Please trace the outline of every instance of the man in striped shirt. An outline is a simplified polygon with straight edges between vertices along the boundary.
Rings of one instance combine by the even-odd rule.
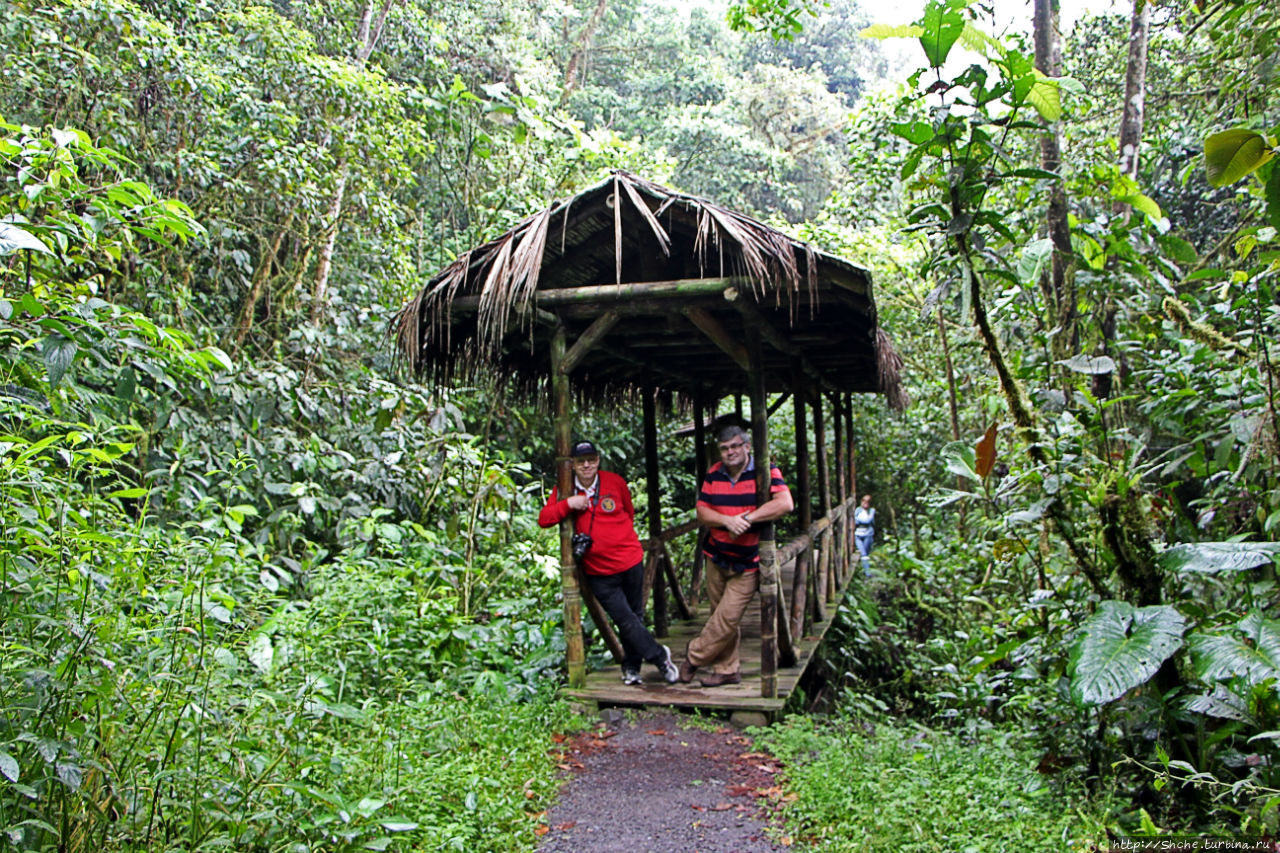
[[[721,461],[710,468],[700,488],[696,510],[698,522],[710,529],[704,551],[707,561],[707,593],[713,613],[698,636],[689,643],[679,674],[681,682],[691,682],[698,668],[711,670],[698,678],[704,688],[740,683],[740,625],[744,612],[758,589],[759,537],[757,525],[785,515],[795,507],[792,497],[777,467],[770,468],[770,499],[757,507],[754,460],[747,435],[740,426],[726,426],[717,436]]]

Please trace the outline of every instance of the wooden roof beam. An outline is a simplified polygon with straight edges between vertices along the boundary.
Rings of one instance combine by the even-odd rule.
[[[750,362],[748,353],[745,347],[733,338],[718,320],[704,309],[695,307],[688,307],[680,311],[684,316],[718,347],[729,356],[747,373],[750,369]]]
[[[657,299],[684,298],[712,293],[721,293],[735,286],[739,279],[735,277],[688,279],[558,288],[535,291],[533,297],[535,304],[540,308],[591,303],[624,302],[648,298]],[[463,312],[479,309],[480,295],[473,294],[455,297],[448,305],[449,310]]]
[[[578,338],[573,345],[566,353],[559,366],[559,370],[566,375],[570,373],[619,320],[620,314],[615,311],[609,311],[597,318]]]
[[[837,390],[835,385],[826,377],[824,373],[805,356],[802,350],[793,344],[785,335],[778,331],[753,301],[740,298],[740,294],[733,298],[728,299],[744,314],[744,322],[757,326],[761,331],[762,337],[773,347],[782,353],[798,359],[802,371],[825,390],[833,391]]]

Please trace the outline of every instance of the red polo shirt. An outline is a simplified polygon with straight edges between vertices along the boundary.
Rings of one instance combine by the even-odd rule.
[[[574,522],[575,532],[588,533],[592,538],[592,544],[582,561],[584,571],[588,574],[599,575],[615,574],[629,569],[643,561],[643,549],[634,528],[634,509],[630,492],[625,480],[615,473],[599,470],[598,485],[589,507],[577,513]],[[566,500],[560,500],[554,488],[547,502],[540,512],[537,523],[544,528],[554,526],[572,513]],[[584,490],[578,488],[575,480],[575,494],[586,494]]]

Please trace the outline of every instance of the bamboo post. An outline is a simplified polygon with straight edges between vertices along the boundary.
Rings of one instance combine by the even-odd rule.
[[[694,409],[695,443],[695,496],[705,478],[708,466],[707,441],[703,393],[700,385],[695,391]],[[689,607],[692,613],[697,608],[700,598],[704,563],[703,546],[707,532],[707,528],[699,527],[696,532],[691,574],[689,596]]]
[[[581,596],[572,549],[573,521],[572,516],[560,522],[562,591],[567,667],[570,687],[581,687],[585,682],[585,653],[581,615]],[[558,325],[554,332],[551,349],[552,389],[554,399],[555,439],[557,462],[557,488],[560,495],[572,494],[573,476],[570,454],[572,425],[568,374],[563,369],[566,350],[566,333],[563,325]]]
[[[582,600],[611,655],[618,664],[622,663],[625,656],[625,652],[610,622],[607,614],[592,593],[582,569],[579,565],[576,569],[576,577]]]
[[[846,498],[844,472],[845,468],[846,450],[844,443],[844,426],[840,396],[834,393],[831,398],[834,427],[834,440],[836,464],[833,499],[840,508],[838,512],[843,513],[843,505]],[[837,589],[844,575],[844,564],[847,559],[846,546],[850,533],[842,515],[837,525],[833,525],[836,535],[833,544],[835,551],[830,565],[826,599],[827,603],[834,603]]]
[[[824,404],[821,394],[815,396],[813,403],[815,461],[817,466],[819,483],[819,498],[824,517],[833,523],[830,476],[826,440]],[[832,532],[827,532],[821,540],[817,570],[814,574],[813,601],[813,618],[817,623],[827,620],[825,610],[830,562],[830,554],[833,537]]]
[[[759,538],[759,582],[761,601],[761,696],[769,699],[777,696],[778,636],[778,573],[774,522],[762,522]],[[757,506],[769,500],[771,462],[768,439],[765,384],[759,331],[748,324],[746,331],[750,364],[748,379],[752,419],[752,452],[754,456]]]
[[[835,542],[835,524],[823,532],[820,542],[820,551],[816,570],[819,577],[823,579],[821,594],[816,597],[813,610],[815,621],[826,621],[828,616],[825,597],[828,588],[826,579],[830,576]]]
[[[848,468],[848,485],[846,496],[856,499],[847,503],[845,525],[846,532],[845,543],[845,574],[842,584],[847,583],[850,577],[861,564],[855,557],[857,552],[854,546],[854,507],[857,503],[856,468],[856,451],[853,432],[852,409],[852,394],[844,394],[844,410],[846,425],[846,433]]]
[[[676,571],[665,541],[661,541],[659,547],[659,558],[662,568],[665,572],[676,607],[678,613],[681,619],[688,620],[692,618],[692,612],[681,590]]]
[[[805,377],[798,363],[793,362],[793,381],[795,389],[793,406],[796,456],[796,497],[800,530],[807,532],[813,522],[811,499],[806,407],[804,400],[807,396]],[[809,568],[812,562],[813,547],[812,543],[796,555],[790,613],[792,638],[804,636],[805,630]]]
[[[645,448],[646,487],[648,502],[648,533],[650,540],[661,536],[661,493],[659,481],[656,428],[656,405],[654,389],[648,387],[643,394],[643,421]],[[654,628],[656,636],[665,637],[668,633],[668,620],[666,604],[666,588],[665,579],[654,562],[646,567],[645,582],[646,588],[652,583]]]

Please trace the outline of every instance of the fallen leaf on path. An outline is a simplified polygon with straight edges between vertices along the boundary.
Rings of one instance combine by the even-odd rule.
[[[665,736],[667,731],[660,729],[652,729],[647,731],[647,733],[654,736]]]
[[[540,824],[534,828],[535,835],[540,837],[546,835],[549,831],[549,827],[544,824]]]
[[[703,806],[695,804],[691,804],[691,809],[701,812],[706,811],[706,808]]]
[[[711,808],[711,811],[717,812],[728,811],[733,807],[731,803],[727,802],[721,802]]]
[[[556,743],[562,743],[568,739],[568,735],[563,734],[559,733],[553,733],[550,738]]]
[[[577,821],[570,821],[557,825],[556,829],[560,831],[566,831],[573,828],[577,825]]]

